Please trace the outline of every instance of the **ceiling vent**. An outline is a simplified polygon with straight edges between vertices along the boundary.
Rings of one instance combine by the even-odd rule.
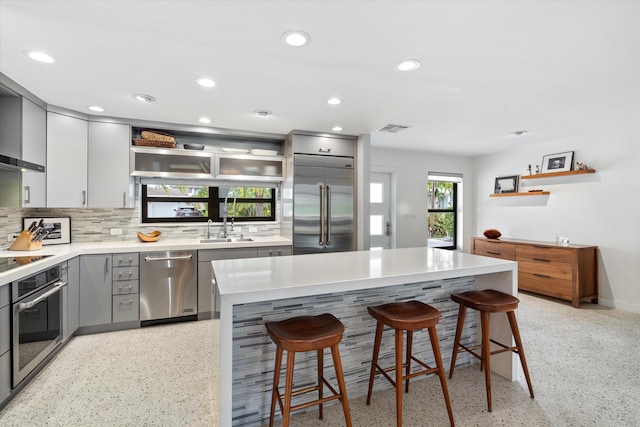
[[[392,124],[388,124],[378,129],[378,131],[382,132],[397,133],[407,129],[411,127],[407,125]]]

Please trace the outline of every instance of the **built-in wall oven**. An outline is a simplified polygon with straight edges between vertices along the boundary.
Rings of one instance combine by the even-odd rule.
[[[61,289],[67,284],[61,278],[62,272],[59,264],[12,283],[13,343],[12,349],[13,371],[13,387],[15,387],[54,351],[62,342],[63,309]]]

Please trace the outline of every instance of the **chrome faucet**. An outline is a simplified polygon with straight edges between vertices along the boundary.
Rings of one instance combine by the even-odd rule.
[[[213,223],[213,222],[210,218],[207,223],[207,239],[209,239],[211,238],[210,231],[210,227]]]
[[[221,237],[226,239],[228,236],[227,226],[228,216],[228,201],[229,193],[231,192],[235,193],[235,189],[236,188],[233,187],[229,188],[225,196],[224,204],[223,221],[223,228],[220,234]],[[233,231],[233,216],[232,219],[232,226],[231,230]],[[234,209],[235,207],[235,201],[234,203]]]

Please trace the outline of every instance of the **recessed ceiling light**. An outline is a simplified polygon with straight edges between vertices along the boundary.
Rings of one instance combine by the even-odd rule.
[[[332,130],[338,132],[343,130],[343,128],[339,126],[336,126],[332,128]]]
[[[272,114],[271,111],[265,110],[257,110],[253,112],[255,113],[254,114],[260,117],[267,117],[271,115]]]
[[[133,98],[141,102],[148,103],[153,102],[155,101],[155,97],[145,94],[135,94],[134,96],[133,94]]]
[[[515,131],[511,132],[511,135],[514,136],[521,136],[529,132],[525,131],[527,130],[517,130],[519,131]]]
[[[212,122],[211,121],[209,118],[205,117],[201,117],[197,120],[201,123],[207,124]]]
[[[216,85],[215,81],[212,80],[208,78],[200,78],[196,80],[197,83],[202,86],[208,88],[214,87]]]
[[[102,107],[96,106],[89,106],[91,107],[87,107],[91,110],[97,112],[104,112],[104,109]]]
[[[32,51],[28,52],[27,53],[27,54],[30,58],[40,62],[47,63],[53,63],[54,59],[50,56],[42,52]]]
[[[342,103],[342,100],[338,98],[331,98],[327,100],[327,103],[331,105],[337,105]]]
[[[283,33],[282,37],[286,44],[295,47],[302,47],[309,44],[311,40],[310,35],[302,31],[298,30],[293,30]]]
[[[401,71],[411,71],[415,70],[420,67],[421,64],[419,60],[413,59],[408,59],[400,62],[395,65],[395,69]]]

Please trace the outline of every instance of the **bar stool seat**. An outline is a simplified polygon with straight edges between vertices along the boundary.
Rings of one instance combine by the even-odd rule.
[[[299,316],[275,322],[268,322],[264,324],[269,336],[276,345],[276,355],[269,427],[273,425],[276,401],[278,402],[283,418],[283,427],[289,426],[291,412],[315,405],[319,405],[319,418],[322,419],[323,403],[334,400],[340,400],[344,410],[346,425],[351,427],[351,420],[338,345],[344,335],[344,325],[333,315],[327,313],[317,316]],[[318,379],[317,385],[300,390],[293,391],[293,376],[295,356],[295,352],[306,352],[317,351]],[[330,347],[337,377],[339,392],[336,391],[324,377],[323,367],[324,357],[324,349]],[[291,406],[292,396],[318,390],[318,399]],[[284,396],[284,404],[279,388],[280,371],[282,362],[283,350],[287,350],[286,373]],[[323,398],[323,389],[326,384],[333,395]]]
[[[534,394],[515,313],[520,300],[514,296],[499,291],[488,289],[490,290],[470,291],[451,295],[451,299],[459,305],[458,317],[449,377],[452,378],[458,352],[468,352],[481,361],[481,367],[485,372],[486,391],[487,395],[488,411],[492,411],[491,377],[490,356],[501,353],[510,352],[518,354],[523,368],[531,398],[534,398]],[[480,312],[481,320],[481,346],[468,347],[460,343],[467,307]],[[516,342],[516,346],[507,346],[490,338],[490,331],[489,322],[491,313],[503,313],[507,314],[513,337]],[[492,351],[490,350],[490,342],[502,348]],[[477,348],[481,348],[481,354],[476,353]]]
[[[397,427],[402,426],[402,383],[405,382],[405,392],[409,392],[409,380],[413,377],[435,373],[439,376],[451,426],[455,426],[452,411],[436,330],[441,314],[436,308],[418,301],[414,301],[389,303],[383,305],[368,307],[368,312],[377,322],[367,400],[366,404],[370,404],[375,375],[379,371],[396,389],[396,409]],[[412,355],[413,331],[428,329],[436,366],[431,367]],[[395,330],[395,365],[385,369],[378,365],[378,358],[383,331],[385,324]],[[406,362],[402,363],[403,349],[403,332],[407,332]],[[412,373],[411,374],[411,361],[415,361],[425,369]],[[395,381],[386,372],[391,370],[395,370]],[[401,374],[403,366],[405,370],[405,375]]]

